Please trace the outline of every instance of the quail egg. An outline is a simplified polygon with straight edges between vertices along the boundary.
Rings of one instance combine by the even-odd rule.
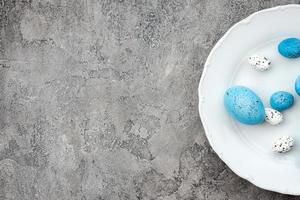
[[[273,143],[273,150],[279,153],[284,153],[289,151],[293,148],[294,142],[293,138],[290,136],[284,136],[276,138],[274,142]]]

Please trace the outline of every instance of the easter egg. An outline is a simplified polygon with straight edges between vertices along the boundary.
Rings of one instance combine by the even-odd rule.
[[[283,137],[279,137],[275,139],[272,146],[273,150],[279,153],[284,153],[289,151],[293,148],[294,144],[294,139],[290,136],[281,136]]]
[[[295,89],[296,93],[300,96],[300,75],[299,75],[296,80],[295,83]]]
[[[226,90],[224,97],[224,105],[227,111],[232,118],[244,124],[251,125],[259,124],[263,122],[265,118],[265,111],[264,106],[261,100],[255,92],[248,88],[243,86],[235,86]]]
[[[279,43],[278,48],[279,53],[283,56],[287,58],[296,58],[300,57],[300,40],[296,38],[287,38]]]
[[[271,61],[267,58],[263,56],[255,54],[253,55],[251,55],[248,59],[248,63],[256,69],[260,71],[265,71],[269,69],[271,64]]]
[[[282,111],[289,108],[293,105],[294,101],[294,98],[292,94],[288,92],[283,91],[280,91],[273,93],[270,99],[270,104],[273,109],[280,111]]]
[[[283,120],[283,114],[278,111],[271,108],[265,108],[265,121],[270,124],[272,125],[276,125],[280,124]]]

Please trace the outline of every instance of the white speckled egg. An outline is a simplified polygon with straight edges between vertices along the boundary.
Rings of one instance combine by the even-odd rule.
[[[256,69],[262,71],[268,70],[270,68],[271,62],[271,61],[266,58],[266,57],[255,54],[251,56],[248,59],[249,64],[255,68]]]
[[[293,138],[290,136],[284,136],[277,138],[274,142],[272,148],[273,146],[273,150],[279,153],[284,153],[289,151],[293,148],[294,142]]]
[[[274,109],[270,108],[265,108],[265,121],[270,124],[272,125],[276,125],[280,124],[283,120],[283,114],[278,111]]]

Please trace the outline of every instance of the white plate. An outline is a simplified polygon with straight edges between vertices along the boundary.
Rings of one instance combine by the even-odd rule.
[[[278,43],[283,39],[287,37],[300,37],[300,5],[287,5],[260,11],[239,22],[230,29],[218,42],[212,50],[207,59],[200,83],[199,88],[199,111],[206,134],[211,145],[220,158],[238,175],[246,179],[261,188],[287,194],[300,195],[300,97],[295,94],[294,87],[294,82],[296,78],[300,73],[300,59],[285,59],[278,53],[277,48]],[[223,104],[223,96],[226,89],[234,85],[244,85],[254,90],[262,99],[266,107],[269,107],[269,98],[272,93],[279,90],[283,90],[291,92],[295,98],[295,105],[288,110],[283,112],[285,120],[280,126],[272,126],[265,123],[261,125],[254,126],[244,125],[232,120],[228,115]],[[295,141],[295,146],[293,150],[285,154],[277,154],[272,151],[272,143],[274,138],[281,135],[290,135],[294,137]],[[252,53],[257,53],[265,56],[271,60],[272,63],[270,71],[261,72],[256,70],[247,63],[247,59]]]

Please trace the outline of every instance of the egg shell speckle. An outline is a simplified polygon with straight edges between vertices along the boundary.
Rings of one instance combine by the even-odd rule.
[[[264,106],[261,100],[255,92],[248,88],[243,86],[235,86],[230,88],[225,92],[224,99],[224,104],[227,111],[231,117],[240,122],[244,124],[252,125],[259,124],[263,122],[265,118],[265,111]]]
[[[281,55],[287,58],[296,58],[300,57],[300,40],[296,38],[288,38],[286,39],[281,41],[278,46],[278,50]]]
[[[284,91],[279,91],[274,93],[273,93],[270,99],[270,104],[272,108],[276,110],[281,111],[285,110],[289,108],[293,105],[294,101],[294,98],[292,94],[288,92]]]
[[[300,75],[299,75],[296,80],[295,83],[295,89],[296,93],[300,96]]]
[[[293,148],[294,142],[293,138],[290,136],[281,136],[283,137],[279,137],[274,140],[272,148],[273,148],[273,150],[279,153],[284,153],[289,151]]]
[[[278,111],[271,108],[265,108],[265,121],[270,124],[272,125],[276,125],[280,124],[283,120],[283,114]]]

